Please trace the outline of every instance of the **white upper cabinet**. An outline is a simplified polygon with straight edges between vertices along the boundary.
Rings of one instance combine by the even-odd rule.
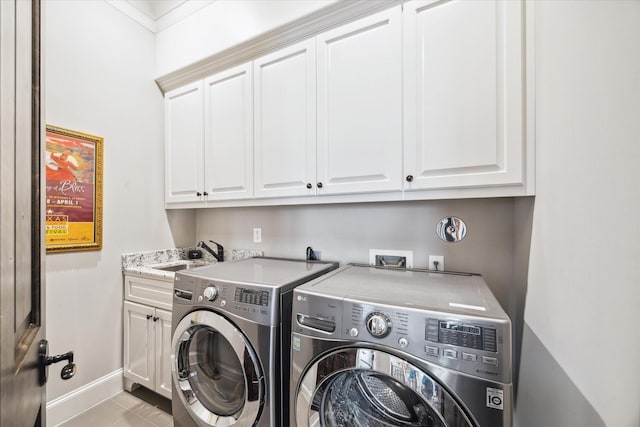
[[[404,48],[404,130],[405,140],[404,161],[405,189],[447,189],[515,185],[524,184],[524,106],[523,3],[517,0],[503,1],[452,1],[447,2],[421,1],[409,2],[404,5],[403,20]]]
[[[204,188],[203,126],[203,89],[202,80],[167,93],[165,97],[165,197],[166,203],[181,202],[192,202],[201,199]]]
[[[247,63],[214,75],[204,79],[204,143],[206,195],[207,200],[225,200],[251,198],[253,194],[253,98],[252,63]]]
[[[221,70],[236,57],[253,59],[166,94],[166,207],[211,207],[510,196],[533,195],[535,183],[533,91],[533,12],[524,0],[414,0],[369,15],[327,16],[308,29],[300,22],[298,29],[257,38],[253,47],[242,45],[212,62]],[[371,2],[358,2],[357,8],[373,13]],[[270,50],[272,46],[286,46],[278,51]],[[305,33],[315,35],[303,40]]]
[[[317,36],[317,194],[329,194],[373,192],[401,190],[402,186],[402,75],[401,8],[398,6],[321,34]]]
[[[315,195],[316,173],[316,81],[315,40],[311,39],[258,59],[254,61],[254,104],[255,194],[255,198]]]

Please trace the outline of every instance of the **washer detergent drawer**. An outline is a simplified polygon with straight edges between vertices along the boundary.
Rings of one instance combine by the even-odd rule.
[[[255,352],[242,332],[227,319],[211,311],[199,310],[187,314],[178,324],[174,332],[172,343],[174,355],[172,362],[172,375],[177,395],[191,417],[201,425],[218,427],[254,425],[261,412],[266,388],[264,376]]]

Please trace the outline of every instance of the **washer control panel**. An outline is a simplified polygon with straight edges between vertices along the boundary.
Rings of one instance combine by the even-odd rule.
[[[511,364],[510,322],[484,318],[453,314],[367,304],[343,300],[342,338],[358,342],[369,342],[393,348],[441,366],[496,381],[511,381],[511,374],[508,368]]]
[[[174,282],[174,303],[188,303],[195,306],[199,305],[212,307],[224,312],[267,325],[272,325],[279,320],[274,313],[273,307],[278,305],[278,295],[273,289],[251,285],[226,282],[184,275],[180,276],[176,275]]]
[[[366,303],[334,298],[295,290],[293,306],[294,320],[292,324],[293,332],[330,339],[340,339],[359,345],[369,343],[403,352],[439,366],[495,381],[511,382],[511,325],[509,319],[497,319],[458,314]]]

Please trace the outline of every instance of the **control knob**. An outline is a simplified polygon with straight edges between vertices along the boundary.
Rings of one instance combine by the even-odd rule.
[[[205,288],[203,292],[204,297],[209,301],[214,301],[218,295],[218,289],[214,286],[210,286],[206,288]]]
[[[374,337],[379,338],[383,338],[387,336],[391,331],[392,325],[391,321],[388,316],[383,313],[379,312],[371,312],[367,317],[366,322],[366,326],[369,333]]]

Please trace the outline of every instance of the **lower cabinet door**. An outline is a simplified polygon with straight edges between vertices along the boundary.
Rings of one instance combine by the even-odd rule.
[[[133,382],[137,383],[150,389],[154,389],[154,366],[155,362],[154,353],[155,341],[154,322],[150,319],[154,318],[155,308],[126,301],[124,303],[124,376]]]
[[[172,381],[171,376],[171,312],[159,309],[156,309],[156,314],[154,318],[155,332],[155,391],[160,394],[168,398],[172,398],[171,385]]]

